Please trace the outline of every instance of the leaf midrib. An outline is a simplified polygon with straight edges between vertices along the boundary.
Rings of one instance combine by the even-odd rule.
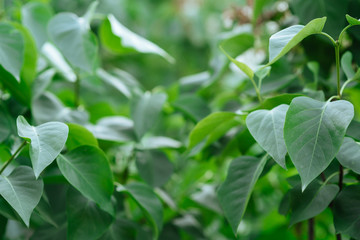
[[[309,165],[308,171],[306,177],[307,179],[309,175],[312,168],[311,168],[313,160],[316,147],[318,142],[318,138],[321,127],[321,122],[322,124],[324,114],[327,106],[328,105],[328,101],[323,107],[323,109],[320,116],[319,125],[316,133],[314,146],[313,149]]]

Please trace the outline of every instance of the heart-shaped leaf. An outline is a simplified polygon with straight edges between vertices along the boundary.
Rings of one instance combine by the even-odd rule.
[[[75,240],[82,239],[95,240],[99,238],[106,230],[111,224],[113,220],[112,216],[98,207],[96,203],[82,196],[79,192],[74,189],[69,189],[67,195],[67,208],[66,210],[68,222],[67,239],[71,239]]]
[[[301,25],[295,25],[282,30],[274,34],[270,37],[269,44],[269,62],[266,66],[271,65],[288,52],[305,38],[313,34],[316,34],[321,32],[324,26],[326,21],[326,17],[318,18],[311,21],[305,26]]]
[[[284,131],[284,137],[287,149],[291,159],[299,173],[302,181],[302,190],[327,167],[334,158],[339,150],[347,128],[351,121],[354,115],[354,110],[353,106],[350,102],[342,100],[331,102],[322,102],[306,97],[299,97],[292,100],[286,116]]]
[[[24,57],[24,40],[20,31],[10,24],[2,22],[0,25],[0,65],[8,72],[20,83],[20,73],[23,65]]]
[[[9,176],[0,175],[0,193],[4,198],[15,210],[19,214],[21,218],[28,227],[29,225],[30,218],[34,209],[39,202],[43,191],[43,181],[39,179],[36,179],[31,168],[24,166],[20,166],[15,168]]]
[[[335,197],[339,190],[338,186],[334,184],[325,185],[321,185],[315,181],[309,185],[303,193],[301,190],[300,184],[291,190],[291,201],[292,211],[290,221],[290,225],[312,218],[319,214],[327,208],[331,202]]]
[[[121,54],[135,52],[156,54],[162,57],[171,63],[175,62],[174,58],[172,57],[165,51],[155,44],[131,31],[120,23],[113,15],[109,15],[104,21],[100,29],[100,37],[102,42],[107,48],[115,53]]]
[[[246,123],[249,130],[252,135],[262,148],[281,166],[286,169],[285,158],[287,151],[283,135],[284,126],[285,120],[285,116],[289,106],[284,104],[278,106],[271,110],[258,110],[250,113],[246,119]]]
[[[83,195],[97,203],[102,209],[112,214],[111,197],[114,189],[112,173],[110,167],[110,165],[105,154],[98,148],[94,146],[83,145],[63,155],[59,155],[57,162],[61,172],[71,185],[81,192]]]
[[[254,157],[246,156],[242,156],[232,161],[228,169],[228,175],[224,183],[220,187],[217,194],[220,204],[223,210],[225,215],[231,226],[234,233],[236,234],[241,220],[245,211],[252,191],[254,186],[258,179],[264,167],[267,160],[267,155],[260,159]]]
[[[343,142],[338,153],[336,157],[341,164],[342,165],[347,168],[348,168],[357,173],[360,174],[360,145],[351,138],[347,137],[345,137]]]
[[[67,139],[68,135],[68,128],[66,124],[58,122],[51,122],[45,123],[36,127],[29,125],[25,118],[22,116],[18,116],[17,121],[18,135],[23,138],[30,140],[30,156],[36,179],[46,167],[52,163],[59,154],[63,148]]]
[[[95,35],[91,32],[88,24],[84,19],[79,17],[72,13],[59,13],[52,18],[48,24],[48,32],[51,39],[70,63],[71,65],[84,71],[91,72],[95,71],[97,60],[97,55],[98,47]]]

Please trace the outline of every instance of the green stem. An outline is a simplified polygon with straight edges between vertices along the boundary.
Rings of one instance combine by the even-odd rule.
[[[340,34],[338,40],[339,43],[341,44],[342,39],[347,29],[351,27],[353,25],[349,25],[345,27]]]
[[[8,166],[21,150],[27,143],[25,140],[18,148],[15,152],[4,164],[0,170],[0,174],[2,174],[2,173],[6,168]]]
[[[258,99],[261,104],[262,100],[261,96],[260,91],[253,78],[250,78],[251,81],[253,85]]]
[[[342,96],[343,92],[347,85],[355,80],[356,79],[351,78],[353,79],[347,79],[349,80],[345,81],[341,88],[340,93],[340,98]]]
[[[337,79],[337,94],[341,100],[341,96],[340,79],[340,46],[339,41],[336,41],[335,51],[336,63]]]
[[[322,33],[318,33],[320,34],[327,37],[332,43],[335,47],[336,45],[336,41],[328,34],[324,32],[320,32]]]

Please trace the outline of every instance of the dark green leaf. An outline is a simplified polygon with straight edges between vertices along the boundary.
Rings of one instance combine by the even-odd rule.
[[[284,131],[284,137],[288,152],[292,161],[299,173],[302,181],[302,189],[304,190],[308,184],[322,172],[329,165],[336,155],[342,143],[346,130],[354,115],[354,110],[351,103],[343,100],[332,102],[322,102],[306,97],[298,97],[292,101],[286,115]]]
[[[133,182],[124,186],[119,186],[117,190],[120,191],[124,191],[128,193],[136,202],[142,210],[147,218],[151,223],[154,230],[156,240],[162,228],[163,220],[163,209],[162,204],[156,195],[151,188],[144,184],[137,182]]]
[[[145,151],[137,155],[136,161],[136,165],[140,175],[149,185],[153,187],[157,187],[161,186],[167,182],[171,176],[173,172],[173,164],[169,161],[167,157],[164,153],[156,151]]]
[[[337,233],[341,233],[349,235],[356,239],[360,239],[360,233],[359,229],[360,225],[360,185],[353,185],[347,187],[342,190],[336,198],[334,202],[333,215],[334,213],[334,222],[335,228]]]
[[[83,145],[63,155],[59,155],[57,162],[61,172],[71,185],[81,192],[83,195],[97,203],[102,209],[112,214],[112,208],[110,199],[114,189],[112,173],[106,156],[98,147]]]
[[[194,122],[197,122],[204,118],[211,113],[208,103],[201,98],[195,95],[191,94],[185,94],[180,96],[177,100],[172,103],[173,106],[178,109],[182,112],[187,116],[191,118]]]
[[[246,119],[246,123],[249,130],[252,135],[262,148],[281,166],[286,169],[285,158],[287,151],[284,139],[283,133],[285,120],[285,116],[289,106],[283,104],[271,110],[258,110],[250,113]]]
[[[36,179],[31,168],[24,166],[16,167],[9,176],[0,175],[0,193],[4,198],[16,211],[27,226],[29,226],[30,217],[34,209],[39,202],[43,191],[43,181],[39,179]]]
[[[152,94],[147,92],[143,95],[138,97],[134,97],[132,101],[131,108],[131,115],[134,122],[134,128],[137,135],[138,139],[141,139],[145,133],[151,129],[158,119],[164,103],[165,103],[167,96],[163,93],[158,93]]]
[[[95,240],[99,238],[109,227],[113,221],[113,217],[109,214],[98,207],[96,203],[82,196],[80,193],[73,189],[69,189],[67,196],[67,210],[68,228],[67,239],[80,240],[84,239],[89,240],[93,239]]]
[[[325,185],[321,185],[317,182],[313,182],[308,186],[304,192],[301,191],[301,186],[299,185],[291,190],[292,206],[292,212],[290,220],[290,225],[312,218],[319,214],[327,208],[331,202],[335,197],[339,190],[338,186],[334,184]]]
[[[30,155],[36,179],[46,167],[52,163],[59,154],[63,148],[67,139],[68,135],[68,128],[65,123],[55,122],[51,122],[45,123],[36,127],[29,125],[25,118],[20,115],[17,120],[18,135],[23,138],[30,140]]]
[[[241,220],[245,211],[252,191],[254,186],[258,179],[265,165],[267,159],[267,155],[260,159],[253,157],[247,156],[243,156],[233,160],[230,165],[228,171],[228,175],[224,183],[220,187],[217,194],[220,204],[223,210],[225,215],[231,226],[234,233],[236,234]]]

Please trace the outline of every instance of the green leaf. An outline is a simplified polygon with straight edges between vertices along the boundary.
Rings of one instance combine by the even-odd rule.
[[[253,79],[254,75],[254,73],[253,71],[248,65],[233,58],[220,46],[220,48],[222,51],[231,62],[233,63],[243,72],[251,79]]]
[[[67,81],[71,82],[75,82],[77,77],[73,70],[66,61],[63,56],[56,47],[52,44],[48,42],[47,42],[43,44],[41,51],[41,52],[44,57],[49,63],[49,64],[55,68],[57,72],[61,74]]]
[[[10,24],[2,22],[0,25],[0,65],[8,72],[20,83],[20,76],[21,70],[23,66],[24,60],[24,52],[25,50],[23,37],[20,31]]]
[[[137,182],[133,182],[124,186],[119,186],[117,191],[124,191],[128,193],[132,197],[142,210],[149,221],[152,225],[155,234],[154,239],[157,239],[160,231],[161,231],[163,222],[163,209],[162,204],[157,196],[150,187],[142,183]]]
[[[348,186],[343,189],[339,194],[334,201],[334,206],[333,211],[335,228],[337,233],[347,234],[356,239],[360,239],[360,233],[359,229],[360,225],[360,185],[351,185],[353,186]]]
[[[138,154],[136,161],[136,166],[139,172],[141,178],[145,180],[150,186],[155,187],[159,187],[165,184],[170,178],[172,174],[174,169],[173,164],[169,161],[167,157],[164,153],[157,151],[146,151]]]
[[[24,44],[23,63],[20,74],[20,78],[25,81],[30,87],[36,75],[36,71],[38,54],[36,47],[36,44],[33,38],[30,34],[30,33],[25,27],[20,24],[16,23],[13,23],[17,30],[21,32],[23,38]]]
[[[109,214],[98,207],[96,203],[82,196],[80,193],[73,189],[69,189],[67,196],[67,203],[66,210],[68,222],[67,239],[79,240],[83,239],[90,240],[95,240],[99,238],[109,227],[113,221],[113,217]]]
[[[97,121],[96,125],[87,125],[86,127],[92,132],[94,136],[98,139],[117,142],[124,142],[131,141],[135,140],[135,135],[134,131],[133,126],[134,125],[132,120],[125,117],[117,116],[107,117],[102,118],[98,121]]]
[[[252,135],[262,148],[282,167],[286,169],[285,156],[287,151],[283,135],[284,126],[286,113],[289,107],[288,105],[283,104],[271,110],[258,110],[250,113],[246,119],[246,123],[249,130]]]
[[[17,121],[18,135],[23,138],[30,140],[30,156],[32,164],[36,178],[38,178],[41,173],[46,167],[52,163],[59,154],[63,148],[67,139],[68,135],[68,128],[65,124],[58,122],[51,122],[45,123],[36,127],[29,125],[25,118],[22,116],[18,116]]]
[[[225,215],[231,226],[234,233],[236,234],[241,220],[245,211],[252,191],[254,186],[258,179],[265,165],[267,159],[267,155],[260,159],[253,157],[247,156],[243,156],[233,160],[230,165],[228,169],[228,175],[224,183],[220,187],[217,194],[220,204],[223,210]]]
[[[346,14],[346,19],[350,25],[360,25],[360,20],[350,16],[351,15]]]
[[[109,230],[99,239],[104,240],[120,240],[118,239],[125,240],[132,240],[136,239],[137,228],[138,228],[137,224],[133,222],[119,216],[118,216],[116,220],[111,226]]]
[[[113,178],[109,163],[106,156],[98,147],[84,145],[70,151],[64,155],[60,154],[57,159],[57,163],[61,172],[71,185],[81,192],[83,195],[97,203],[102,209],[112,214],[111,197],[114,187],[113,182]]]
[[[195,122],[197,122],[204,118],[211,113],[211,111],[209,107],[207,102],[200,97],[196,95],[192,94],[183,94],[175,101],[172,104],[174,107],[182,112],[187,116],[193,120]]]
[[[302,190],[327,167],[334,158],[339,150],[347,128],[351,121],[354,115],[353,105],[347,101],[341,100],[333,102],[322,102],[306,97],[299,97],[292,100],[286,116],[284,131],[284,137],[287,149],[291,159],[299,173],[302,181]]]
[[[72,123],[68,123],[67,125],[69,128],[69,135],[66,142],[67,149],[70,151],[82,145],[92,145],[98,147],[98,143],[97,140],[91,132],[84,127],[80,125]]]
[[[75,14],[71,13],[59,13],[52,18],[48,24],[48,32],[51,39],[70,63],[73,66],[87,72],[92,72],[95,70],[97,62],[97,55],[98,47],[95,35],[90,31],[89,25],[85,22],[83,18],[78,18]]]
[[[51,81],[53,78],[56,72],[53,68],[52,68],[45,71],[38,75],[38,76],[35,80],[32,86],[32,91],[33,95],[32,98],[35,99],[45,92],[46,88],[50,85]]]
[[[222,131],[223,134],[232,127],[234,126],[233,122],[234,120],[238,115],[234,113],[230,112],[217,112],[211,114],[200,121],[191,132],[190,135],[189,140],[189,144],[188,148],[190,149],[194,147],[202,141],[208,137],[210,137],[212,133],[216,131],[218,129],[224,129],[224,125],[225,127],[225,131]]]
[[[319,33],[321,32],[324,26],[326,21],[326,17],[318,18],[313,20],[306,25],[305,26],[301,25],[295,25],[282,30],[274,34],[270,37],[269,44],[269,63],[265,66],[268,66],[274,63],[288,52],[295,46],[308,36]]]
[[[47,33],[47,25],[49,21],[52,17],[53,13],[51,9],[48,4],[43,3],[39,2],[30,2],[26,4],[21,8],[21,17],[22,23],[25,27],[29,29],[36,42],[38,49],[41,49],[42,45],[46,42],[48,38]]]
[[[164,103],[165,103],[167,96],[163,93],[158,93],[152,94],[148,92],[138,97],[133,97],[131,105],[131,116],[134,122],[134,126],[135,132],[138,138],[141,139],[145,133],[151,129],[158,119]]]
[[[341,67],[345,74],[347,78],[348,79],[352,79],[354,77],[355,73],[352,67],[352,61],[353,57],[351,52],[349,51],[348,51],[344,53],[341,58]]]
[[[139,146],[140,149],[144,149],[147,150],[152,149],[171,148],[180,148],[182,145],[182,143],[178,141],[171,138],[160,136],[144,136],[146,137],[142,138]]]
[[[30,217],[34,209],[39,202],[43,191],[43,181],[34,177],[33,170],[29,167],[24,166],[20,166],[15,168],[9,176],[0,175],[0,193],[3,198],[13,207],[27,226],[29,226]]]
[[[337,153],[336,157],[341,164],[342,165],[347,168],[359,174],[360,174],[360,145],[351,138],[347,137],[345,137],[343,142],[338,153]]]
[[[108,15],[108,16],[103,22],[100,29],[100,37],[102,44],[111,51],[118,54],[125,54],[134,52],[155,54],[160,56],[167,60],[168,62],[173,63],[175,62],[175,59],[157,45],[138,35],[128,29],[124,26],[112,15]]]
[[[106,83],[107,83],[116,89],[129,99],[131,96],[131,92],[129,88],[118,78],[117,77],[110,74],[104,70],[100,68],[96,71],[97,76],[101,79]]]
[[[284,104],[289,105],[294,98],[299,97],[304,95],[300,94],[293,94],[283,93],[285,94],[280,94],[276,96],[267,98],[261,103],[261,105],[255,108],[250,110],[251,111],[262,109],[266,109],[270,110],[282,104]]]
[[[291,204],[292,208],[292,212],[290,220],[290,225],[312,218],[319,214],[326,209],[339,191],[339,187],[334,184],[325,185],[321,185],[317,182],[313,182],[302,193],[300,184],[291,190],[291,197],[292,201]]]

